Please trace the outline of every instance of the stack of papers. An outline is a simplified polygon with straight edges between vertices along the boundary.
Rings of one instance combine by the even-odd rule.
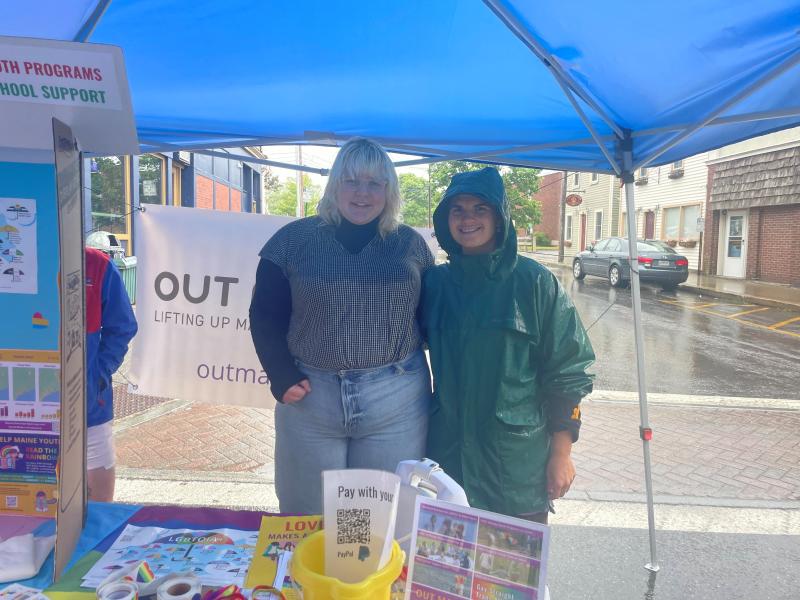
[[[233,584],[243,587],[256,544],[258,532],[229,529],[199,530],[146,527],[127,525],[113,544],[83,578],[82,587],[96,588],[114,571],[130,569],[133,565],[146,561],[156,579],[175,573],[192,573],[200,579],[203,585],[218,587]]]

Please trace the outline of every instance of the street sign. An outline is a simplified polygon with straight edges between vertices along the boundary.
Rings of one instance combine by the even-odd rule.
[[[574,207],[579,206],[582,202],[582,196],[575,194],[571,194],[567,196],[565,201],[568,206]]]
[[[704,232],[705,225],[705,221],[704,217],[698,217],[696,223],[696,230],[699,234],[700,233]]]

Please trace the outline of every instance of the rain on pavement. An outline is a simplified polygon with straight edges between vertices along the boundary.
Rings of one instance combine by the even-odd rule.
[[[657,286],[641,285],[647,386],[649,392],[695,395],[793,399],[800,399],[797,374],[800,370],[800,314],[780,309],[717,299],[687,291],[664,292]],[[568,269],[553,268],[554,272],[575,304],[587,328],[597,356],[595,389],[636,391],[636,364],[630,289],[615,289],[600,277],[576,281]]]

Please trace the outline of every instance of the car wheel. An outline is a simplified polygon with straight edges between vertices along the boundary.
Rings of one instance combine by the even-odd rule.
[[[621,272],[618,265],[612,265],[609,270],[608,275],[608,279],[611,286],[617,288],[624,287],[625,283],[622,278]]]
[[[586,275],[582,267],[581,261],[578,259],[576,259],[573,264],[573,275],[575,279],[580,280],[584,279]]]

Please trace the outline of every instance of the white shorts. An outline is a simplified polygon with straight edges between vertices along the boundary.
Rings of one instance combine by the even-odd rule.
[[[115,449],[113,439],[113,433],[112,422],[110,421],[99,425],[87,427],[87,470],[104,469],[112,469],[115,465]]]

